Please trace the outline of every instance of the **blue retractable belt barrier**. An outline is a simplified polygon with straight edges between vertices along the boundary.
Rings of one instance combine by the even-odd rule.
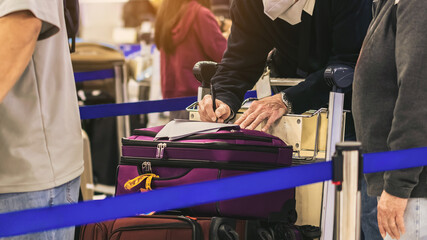
[[[90,119],[107,117],[131,115],[153,113],[157,112],[174,111],[183,110],[190,105],[196,101],[197,101],[197,97],[192,97],[175,98],[160,100],[144,101],[128,103],[112,104],[104,104],[84,106],[80,106],[80,115],[81,119]],[[256,97],[256,91],[248,91],[245,96],[245,100],[247,98]]]
[[[251,90],[253,91],[247,91],[245,94],[244,99],[251,98],[257,98],[257,94],[255,90]]]
[[[419,167],[423,166],[427,166],[427,146],[422,148],[417,148],[401,150],[386,152],[373,153],[365,154],[363,156],[364,173],[369,173],[385,171],[389,171],[407,168]]]
[[[81,82],[93,80],[103,79],[114,78],[115,76],[115,74],[114,69],[108,69],[104,70],[95,71],[85,72],[74,72],[75,82]]]
[[[135,102],[131,103],[111,104],[94,105],[84,106],[80,107],[80,115],[81,119],[90,119],[106,117],[118,116],[131,115],[151,113],[169,111],[173,111],[184,110],[188,106],[196,101],[197,101],[197,97],[186,97],[182,98],[177,98],[160,100],[148,101]]]
[[[156,190],[144,193],[130,194],[102,200],[85,202],[48,208],[33,209],[0,214],[0,237],[10,236],[84,224],[140,214],[155,211],[162,211],[170,209],[177,209],[216,201],[230,199],[269,192],[332,179],[332,162],[322,162],[302,166],[286,168],[228,178],[220,180],[211,181]],[[427,166],[427,148],[419,148],[391,152],[364,154],[365,161],[364,173],[387,171],[415,167]],[[37,222],[33,219],[44,219]]]
[[[220,180],[203,182],[190,185],[185,185],[152,191],[144,193],[130,194],[102,200],[89,201],[76,204],[64,205],[56,207],[36,209],[0,214],[0,237],[9,236],[46,230],[101,221],[155,211],[161,211],[186,207],[217,201],[274,191],[327,180],[332,178],[332,167],[331,162],[324,162],[307,165],[281,169],[227,178]],[[33,219],[44,219],[37,222]]]

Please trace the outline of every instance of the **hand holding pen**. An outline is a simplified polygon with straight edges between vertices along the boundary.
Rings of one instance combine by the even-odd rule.
[[[213,121],[222,123],[231,115],[231,111],[229,106],[220,100],[216,100],[216,93],[212,79],[216,72],[217,68],[217,63],[208,61],[202,61],[197,63],[196,63],[193,69],[193,73],[196,78],[201,84],[203,89],[209,88],[211,94],[204,95],[203,99],[199,101],[198,106],[199,104],[198,112],[202,121],[214,122]]]
[[[210,88],[212,100],[212,105],[213,111],[216,117],[215,122],[218,122],[218,116],[217,118],[215,111],[216,113],[216,98],[215,91],[212,79],[210,83]]]
[[[208,95],[203,96],[205,97],[200,101],[199,102],[199,107],[198,111],[200,116],[200,119],[203,121],[212,122],[216,121],[220,123],[224,123],[227,118],[231,115],[231,110],[229,106],[220,100],[219,99],[215,99],[216,104],[212,104],[214,103],[212,96],[208,94]]]

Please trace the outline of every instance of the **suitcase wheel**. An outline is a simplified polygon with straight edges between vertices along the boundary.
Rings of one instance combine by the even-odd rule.
[[[220,240],[239,240],[239,236],[237,232],[230,226],[226,224],[222,224],[218,229],[218,236]]]
[[[303,234],[304,239],[313,239],[320,238],[321,234],[321,232],[320,228],[315,226],[309,225],[298,226],[299,231]]]
[[[273,227],[275,236],[275,239],[279,239],[294,240],[300,239],[301,238],[297,238],[296,231],[299,231],[293,226],[292,226],[282,223],[278,223]]]
[[[257,230],[258,236],[260,239],[261,240],[274,240],[274,236],[271,231],[266,230],[268,229],[262,228],[260,228]]]

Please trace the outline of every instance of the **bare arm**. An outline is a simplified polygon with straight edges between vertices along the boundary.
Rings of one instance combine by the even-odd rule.
[[[29,11],[21,11],[12,13],[0,18],[0,99],[0,104],[6,95],[15,84],[24,71],[32,56],[41,28],[42,22],[38,19]]]

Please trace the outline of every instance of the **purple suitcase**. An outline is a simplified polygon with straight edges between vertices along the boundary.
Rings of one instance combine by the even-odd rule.
[[[292,161],[292,147],[285,144],[281,139],[260,131],[241,129],[237,126],[221,129],[214,133],[195,134],[181,139],[172,141],[166,140],[154,140],[154,137],[164,126],[134,130],[134,135],[122,140],[122,156],[117,171],[116,196],[141,191],[168,187],[224,178],[244,174],[290,166]],[[273,215],[277,216],[286,211],[294,212],[295,194],[293,188],[279,191],[202,205],[189,208],[189,214],[196,216],[214,216],[248,218],[269,218]],[[139,176],[145,176],[141,182],[134,180],[132,188],[128,185],[126,190],[125,185],[129,180],[137,178]],[[150,177],[149,173],[157,174],[159,178]]]

